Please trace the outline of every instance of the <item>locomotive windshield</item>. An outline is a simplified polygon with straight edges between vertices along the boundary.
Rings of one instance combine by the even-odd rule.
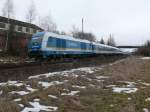
[[[44,33],[40,32],[35,34],[32,36],[32,43],[35,44],[33,43],[37,44],[35,43],[41,43],[44,35]]]
[[[38,37],[36,38],[32,38],[32,42],[35,43],[35,42],[40,43],[42,42],[42,38],[44,37]]]

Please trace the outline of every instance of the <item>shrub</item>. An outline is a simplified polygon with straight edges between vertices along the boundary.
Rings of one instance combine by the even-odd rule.
[[[146,56],[150,56],[150,41],[147,41],[143,46],[138,49],[136,53],[139,55]]]

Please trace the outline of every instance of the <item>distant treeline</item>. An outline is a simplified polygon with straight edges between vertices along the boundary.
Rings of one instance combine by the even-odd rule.
[[[136,53],[139,55],[146,56],[150,56],[150,41],[147,41],[143,46],[138,49]]]

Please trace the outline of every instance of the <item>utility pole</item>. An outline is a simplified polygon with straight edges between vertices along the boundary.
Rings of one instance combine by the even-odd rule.
[[[84,18],[82,18],[82,33],[84,33]]]

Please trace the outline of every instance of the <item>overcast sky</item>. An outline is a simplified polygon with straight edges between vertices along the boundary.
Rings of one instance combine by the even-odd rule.
[[[59,30],[68,32],[72,30],[72,25],[74,25],[80,29],[81,29],[81,20],[83,16],[84,18],[84,28],[85,32],[90,32],[94,33],[99,41],[102,36],[104,36],[106,40],[106,38],[110,33],[113,34],[117,44],[122,45],[130,45],[130,44],[134,45],[143,44],[146,40],[150,39],[150,0],[34,0],[38,14],[38,15],[43,16],[51,14],[53,18],[53,20],[57,23],[58,29]],[[27,8],[30,4],[31,0],[14,0],[15,11],[15,15],[17,19],[21,20],[25,20],[25,13],[27,12]],[[3,5],[6,0],[0,0],[0,10],[2,10]]]

